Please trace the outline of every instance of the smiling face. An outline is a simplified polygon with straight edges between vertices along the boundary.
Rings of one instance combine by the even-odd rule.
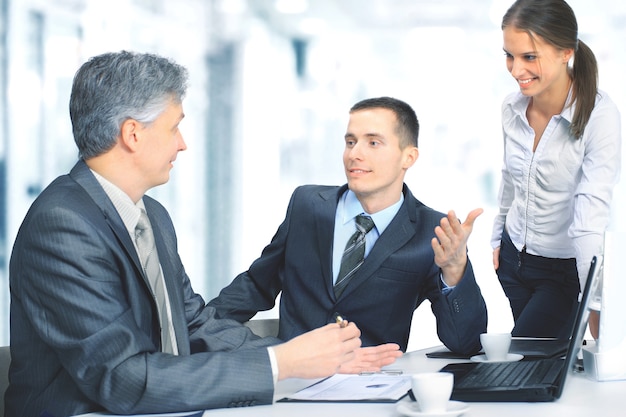
[[[406,171],[418,159],[418,149],[412,145],[401,149],[401,141],[397,131],[397,119],[395,113],[391,110],[383,108],[369,108],[351,112],[345,138],[345,148],[343,156],[344,166],[349,188],[353,191],[367,212],[373,214],[397,202],[401,195],[404,178]]]
[[[182,104],[175,102],[170,102],[164,111],[151,123],[143,125],[139,128],[136,134],[140,140],[140,149],[139,168],[143,177],[147,183],[146,189],[166,183],[169,179],[169,174],[178,153],[179,152],[187,149],[185,142],[179,129],[179,125],[184,116]]]
[[[523,94],[530,97],[549,96],[553,93],[559,93],[564,89],[568,88],[570,80],[568,72],[568,63],[573,53],[572,49],[559,50],[538,36],[531,37],[527,31],[520,30],[513,26],[508,26],[503,29],[504,49],[506,56],[507,69],[516,80]]]

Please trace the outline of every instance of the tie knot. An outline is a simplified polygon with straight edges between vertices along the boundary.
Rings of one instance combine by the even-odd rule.
[[[139,216],[139,220],[137,220],[137,224],[135,227],[135,238],[137,238],[142,235],[144,231],[150,228],[150,220],[148,220],[148,215],[147,215],[145,210],[141,210],[141,214]]]
[[[357,227],[362,233],[366,234],[374,227],[374,223],[371,217],[361,214],[356,217],[356,223]]]
[[[142,208],[141,213],[136,225],[136,229],[143,231],[149,228],[150,226],[149,220],[146,212]]]

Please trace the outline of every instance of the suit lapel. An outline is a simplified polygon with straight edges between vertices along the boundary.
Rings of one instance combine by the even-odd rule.
[[[329,297],[334,298],[332,269],[333,241],[335,222],[336,210],[339,199],[347,189],[347,184],[339,188],[332,188],[319,193],[319,197],[314,204],[313,213],[316,224],[316,239],[322,267],[322,277]]]
[[[97,206],[101,209],[102,213],[113,232],[122,244],[129,257],[143,277],[143,269],[128,231],[113,204],[100,184],[86,164],[81,159],[74,167],[69,174],[89,195],[94,201]],[[149,285],[146,278],[144,276],[145,285]]]
[[[343,293],[340,298],[346,297],[367,280],[371,278],[389,256],[398,250],[408,242],[416,233],[415,228],[416,216],[414,208],[414,199],[411,193],[406,186],[403,187],[404,197],[404,202],[389,225],[379,237],[362,265],[357,271]]]

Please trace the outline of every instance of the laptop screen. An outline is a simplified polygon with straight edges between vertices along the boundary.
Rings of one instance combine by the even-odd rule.
[[[565,360],[565,366],[562,371],[555,395],[556,399],[560,397],[563,390],[567,374],[573,369],[582,345],[588,322],[590,309],[589,308],[591,298],[595,292],[598,281],[598,277],[602,267],[602,257],[598,257],[594,256],[591,262],[590,268],[584,290],[582,292],[582,298],[579,304],[578,311],[574,325],[570,343]]]

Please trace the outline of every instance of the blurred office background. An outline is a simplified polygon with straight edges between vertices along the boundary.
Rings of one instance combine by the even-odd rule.
[[[443,212],[453,208],[462,219],[474,207],[484,207],[470,241],[470,255],[489,308],[490,330],[509,330],[512,323],[508,306],[492,268],[489,240],[501,165],[500,103],[506,94],[518,88],[505,69],[500,20],[510,0],[0,0],[0,346],[9,343],[9,305],[8,264],[13,240],[30,203],[51,180],[73,167],[76,155],[67,108],[73,74],[91,55],[124,49],[153,52],[173,58],[190,70],[190,89],[184,104],[186,116],[181,128],[190,149],[178,156],[170,182],[150,192],[168,207],[178,231],[179,250],[195,288],[208,301],[259,255],[282,221],[289,197],[295,187],[304,183],[344,184],[342,160],[343,140],[350,105],[364,98],[389,94],[412,104],[421,122],[420,158],[405,180],[422,202]],[[626,113],[626,3],[621,0],[570,0],[579,20],[580,36],[595,52],[600,65],[600,84]],[[417,312],[409,350],[437,343],[433,316],[426,302]],[[622,204],[624,190],[619,188],[615,203]],[[276,317],[276,309],[259,316]]]

